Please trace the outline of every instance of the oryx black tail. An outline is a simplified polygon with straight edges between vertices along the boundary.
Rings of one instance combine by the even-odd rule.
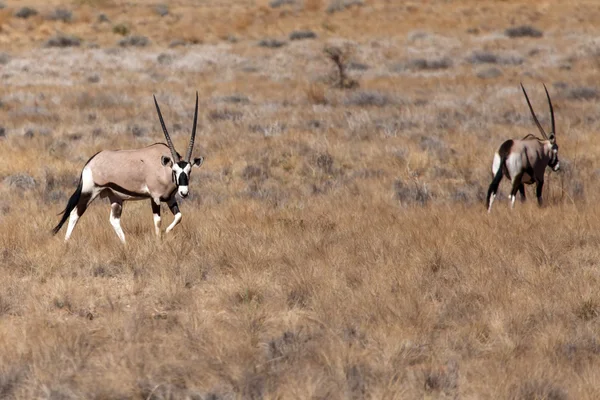
[[[504,165],[506,158],[501,158],[501,163],[489,187],[486,200],[486,206],[489,210],[491,195],[497,193],[498,187],[503,177],[503,173]]]
[[[77,206],[81,198],[83,184],[81,176],[77,188],[68,201],[66,208],[61,212],[62,216],[60,221],[57,226],[52,229],[53,235],[56,235],[60,230],[64,224],[68,219],[71,213]]]

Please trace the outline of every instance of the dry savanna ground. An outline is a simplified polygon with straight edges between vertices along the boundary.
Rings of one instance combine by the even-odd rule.
[[[205,0],[143,1],[100,0],[40,1],[2,0],[0,14],[0,389],[1,399],[471,399],[600,399],[600,144],[597,140],[600,129],[600,8],[596,1]],[[195,90],[201,95],[196,155],[206,156],[205,165],[192,173],[191,196],[180,202],[184,222],[161,241],[155,238],[149,202],[126,203],[122,221],[128,243],[122,247],[109,222],[109,205],[98,199],[80,221],[68,246],[51,233],[87,159],[100,149],[135,148],[163,140],[151,96],[156,94],[178,150],[183,152],[191,129]],[[503,140],[536,132],[518,85],[523,80],[543,125],[550,126],[542,82],[547,84],[555,104],[561,173],[547,173],[544,208],[536,207],[533,188],[528,188],[528,201],[509,211],[506,181],[491,216],[483,210],[493,153]],[[346,76],[340,88],[335,65],[324,50],[339,51]],[[164,206],[163,228],[173,218]]]

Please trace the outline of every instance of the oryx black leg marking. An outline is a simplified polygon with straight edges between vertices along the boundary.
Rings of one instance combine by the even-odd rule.
[[[522,184],[519,186],[519,190],[521,197],[521,202],[525,202],[526,198],[525,188],[524,184]]]
[[[537,182],[536,189],[536,194],[539,206],[542,206],[543,201],[542,196],[542,191],[544,183],[544,182],[545,181],[541,180]]]
[[[121,214],[122,216],[123,201],[116,196],[112,195],[109,195],[109,199],[111,203],[111,207],[110,222],[117,235],[123,244],[125,242],[125,238],[120,222]]]
[[[94,199],[98,195],[95,193],[84,193],[82,192],[80,196],[76,206],[71,212],[69,216],[69,221],[65,237],[65,241],[69,240],[70,237],[77,223],[79,218],[83,215],[86,210],[88,206]]]
[[[157,237],[161,237],[160,225],[161,227],[161,214],[160,199],[158,203],[153,200],[152,198],[151,203],[154,221],[155,231]]]
[[[519,173],[514,177],[510,194],[511,207],[514,207],[514,204],[516,199],[516,195],[522,185],[521,181],[523,174],[524,173]]]
[[[166,230],[166,233],[170,232],[175,226],[181,222],[182,217],[177,203],[173,195],[173,198],[168,201],[168,205],[170,209],[174,216],[174,220],[173,221]]]

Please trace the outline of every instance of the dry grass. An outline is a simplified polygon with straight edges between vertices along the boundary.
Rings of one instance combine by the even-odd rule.
[[[370,0],[328,14],[329,1],[299,1],[273,8],[268,1],[169,2],[168,14],[160,17],[155,3],[96,0],[29,2],[40,14],[23,20],[12,16],[21,3],[8,0],[0,13],[3,89],[0,98],[0,242],[0,398],[15,399],[234,399],[288,398],[373,399],[438,398],[599,399],[600,359],[600,212],[598,87],[598,8],[593,1],[579,3],[508,1],[401,2]],[[80,221],[69,246],[50,234],[87,158],[102,148],[134,148],[162,140],[151,96],[156,93],[177,148],[187,145],[196,89],[201,95],[196,154],[207,156],[204,166],[192,174],[191,197],[180,202],[184,221],[171,235],[156,241],[148,202],[127,203],[122,218],[128,245],[122,248],[108,221],[109,206],[98,199]],[[544,209],[530,201],[510,211],[500,195],[491,216],[482,206],[493,152],[505,138],[535,133],[518,85],[523,80],[543,125],[549,124],[541,82],[546,82],[555,102],[562,173],[547,175]],[[360,82],[360,89],[337,89],[327,85],[332,66],[322,48],[348,45],[353,49],[351,62],[368,68],[348,68],[348,77]],[[291,41],[276,50],[256,45],[263,38],[283,38],[300,29],[316,32],[315,40]],[[503,74],[491,80],[476,77],[485,65],[472,61],[475,52],[492,54]],[[117,46],[122,37],[111,29],[125,23],[134,35],[148,37],[147,48]],[[82,39],[79,48],[41,48],[57,33]],[[541,37],[506,37],[507,28],[532,25],[544,33]],[[444,68],[395,68],[415,60],[448,60]],[[43,18],[60,6],[73,13],[69,23]],[[167,48],[173,40],[187,39],[187,46]],[[499,62],[506,56],[523,62]],[[111,22],[97,22],[102,12]]]

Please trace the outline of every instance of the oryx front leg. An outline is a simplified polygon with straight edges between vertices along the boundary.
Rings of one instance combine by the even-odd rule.
[[[155,231],[157,237],[160,238],[161,236],[161,229],[160,231],[161,223],[161,216],[160,199],[156,200],[152,199],[151,202]]]
[[[114,229],[121,242],[125,245],[125,237],[123,231],[121,227],[120,220],[122,212],[122,200],[111,199],[111,207],[110,222]]]
[[[545,181],[541,180],[537,182],[536,189],[536,193],[538,204],[541,208],[542,204],[543,206],[542,191],[544,183],[544,182]]]
[[[177,202],[175,200],[171,200],[168,204],[170,209],[174,216],[174,220],[173,221],[168,227],[165,232],[168,233],[177,225],[181,222],[182,216],[179,209]]]

